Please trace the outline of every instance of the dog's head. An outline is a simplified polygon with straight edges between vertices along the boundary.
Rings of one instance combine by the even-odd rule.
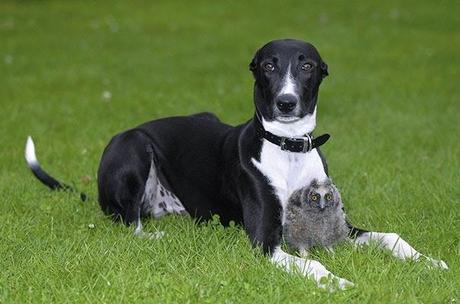
[[[293,124],[309,117],[314,118],[318,95],[318,90],[323,78],[328,75],[327,65],[321,58],[314,46],[306,42],[290,39],[271,41],[257,51],[249,66],[255,78],[254,95],[255,106],[265,122],[274,123],[278,128],[285,124]]]

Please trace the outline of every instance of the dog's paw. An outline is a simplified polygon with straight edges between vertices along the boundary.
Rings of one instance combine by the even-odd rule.
[[[165,232],[164,231],[148,232],[140,231],[136,231],[134,235],[141,238],[145,238],[151,240],[158,240],[164,237],[165,236]]]
[[[158,231],[151,233],[147,233],[147,238],[151,240],[158,240],[164,237],[165,236],[165,232],[163,231]]]
[[[436,268],[440,269],[447,270],[449,269],[447,264],[442,260],[437,260],[427,256],[424,256],[424,257],[426,260],[429,268]]]
[[[347,280],[343,278],[339,278],[337,277],[338,282],[337,283],[338,288],[341,290],[345,290],[351,288],[352,288],[356,285],[350,281]]]
[[[330,291],[328,292],[333,292],[339,290],[345,290],[355,287],[354,283],[343,278],[338,277],[334,275],[330,274],[330,275],[326,277],[322,277],[320,281],[318,283],[318,287]]]

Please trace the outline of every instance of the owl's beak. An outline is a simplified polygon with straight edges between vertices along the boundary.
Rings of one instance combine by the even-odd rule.
[[[322,199],[321,198],[319,205],[319,209],[322,211],[325,209],[326,205],[324,200]]]

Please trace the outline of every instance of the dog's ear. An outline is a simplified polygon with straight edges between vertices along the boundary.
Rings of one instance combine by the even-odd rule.
[[[321,61],[320,67],[322,75],[322,79],[323,79],[327,76],[329,75],[328,70],[328,65],[323,61]]]
[[[249,70],[254,73],[255,69],[256,71],[257,63],[257,53],[252,60],[249,65]]]

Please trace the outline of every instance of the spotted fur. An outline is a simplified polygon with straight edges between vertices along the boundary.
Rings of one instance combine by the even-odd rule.
[[[173,214],[188,215],[188,213],[177,196],[172,192],[165,188],[163,184],[159,180],[153,160],[152,161],[142,200],[141,214],[145,216],[151,216],[158,219],[166,214]]]

